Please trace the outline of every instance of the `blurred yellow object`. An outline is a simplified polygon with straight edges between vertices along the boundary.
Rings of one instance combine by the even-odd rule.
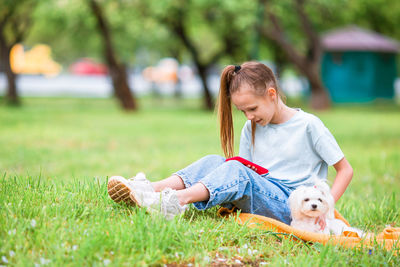
[[[43,74],[47,76],[54,76],[60,73],[61,69],[62,69],[61,65],[57,63],[51,59],[51,49],[49,46],[42,44],[36,45],[30,50],[25,52],[22,44],[15,44],[11,50],[10,57],[10,62],[13,72],[20,74]]]

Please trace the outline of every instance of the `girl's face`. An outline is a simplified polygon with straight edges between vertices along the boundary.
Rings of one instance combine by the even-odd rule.
[[[276,113],[277,107],[277,94],[275,89],[269,88],[266,92],[266,94],[261,96],[256,94],[255,90],[249,86],[247,85],[241,87],[238,91],[234,92],[231,96],[232,103],[236,106],[238,110],[242,111],[247,118],[247,119],[252,121],[262,126],[266,126],[268,124],[272,121]]]

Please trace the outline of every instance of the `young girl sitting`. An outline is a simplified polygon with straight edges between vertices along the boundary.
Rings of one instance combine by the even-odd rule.
[[[327,179],[328,165],[333,165],[337,173],[331,189],[335,202],[341,197],[351,180],[353,171],[331,133],[317,117],[301,110],[288,107],[282,101],[278,84],[271,69],[259,62],[247,62],[239,66],[229,65],[222,71],[218,103],[218,109],[220,124],[220,136],[222,148],[226,158],[233,157],[234,137],[231,102],[248,118],[242,130],[240,142],[239,156],[268,169],[270,174],[261,175],[237,161],[225,161],[224,157],[216,155],[209,155],[195,162],[166,179],[151,183],[142,173],[128,180],[118,176],[110,177],[108,185],[108,191],[112,199],[117,202],[122,201],[145,208],[150,212],[159,212],[169,219],[184,212],[190,202],[198,209],[203,210],[219,205],[229,208],[235,206],[243,212],[262,215],[290,224],[290,211],[288,205],[288,197],[293,190],[300,185],[313,184],[316,179]],[[324,228],[324,219],[320,218],[320,226]]]

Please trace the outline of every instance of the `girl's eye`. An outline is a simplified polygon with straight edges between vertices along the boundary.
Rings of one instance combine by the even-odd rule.
[[[318,202],[319,200],[322,204],[322,201],[319,197]]]
[[[251,107],[250,111],[254,111],[258,108],[256,107],[252,108]]]
[[[304,199],[305,202],[308,202],[309,200],[309,198]]]

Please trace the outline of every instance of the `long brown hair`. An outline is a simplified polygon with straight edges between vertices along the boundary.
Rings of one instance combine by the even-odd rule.
[[[220,140],[223,151],[226,158],[233,157],[234,153],[234,131],[232,114],[231,95],[238,90],[245,84],[253,88],[256,95],[264,96],[268,88],[274,88],[280,96],[282,96],[275,77],[271,69],[262,63],[256,62],[245,62],[240,67],[233,65],[229,65],[224,68],[221,75],[219,95],[217,103],[219,123],[220,123]],[[254,144],[256,124],[252,120],[251,124],[252,128],[252,144]]]

